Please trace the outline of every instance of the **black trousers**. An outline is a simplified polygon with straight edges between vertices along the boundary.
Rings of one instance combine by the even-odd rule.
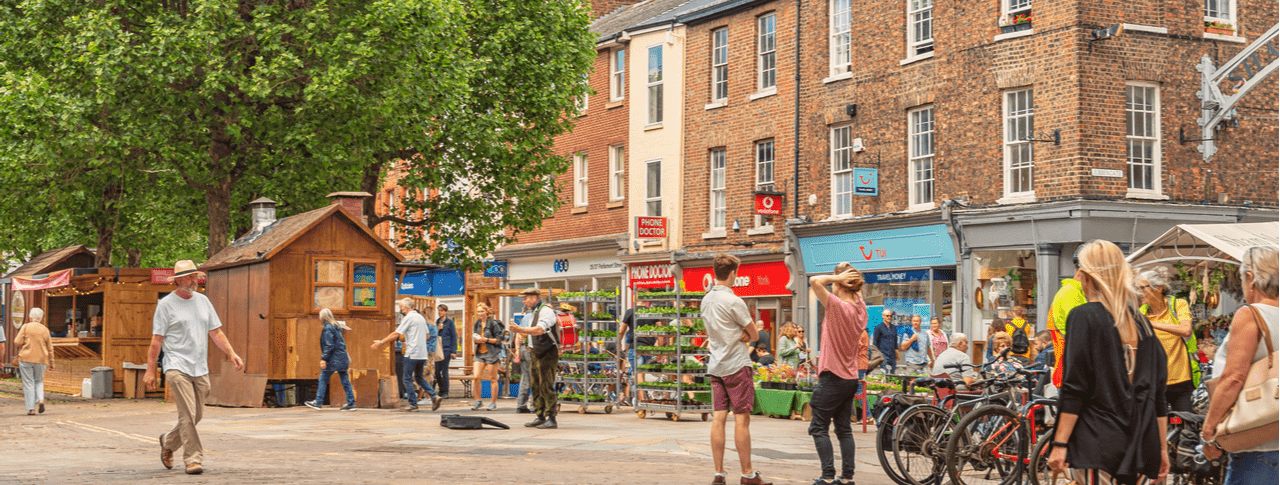
[[[449,396],[449,376],[448,371],[451,360],[451,354],[445,353],[443,359],[434,363],[434,379],[437,384],[437,389],[440,395]]]
[[[1166,400],[1168,404],[1173,411],[1184,412],[1192,412],[1192,396],[1195,389],[1191,380],[1188,380],[1183,382],[1166,386]]]
[[[841,478],[850,479],[854,476],[856,447],[853,436],[851,417],[854,400],[859,387],[859,381],[855,379],[843,379],[828,371],[820,374],[818,384],[813,393],[810,403],[813,418],[807,432],[813,437],[822,469],[822,478],[835,478],[834,451],[830,436],[829,426],[834,424],[835,434],[840,444],[841,452]]]

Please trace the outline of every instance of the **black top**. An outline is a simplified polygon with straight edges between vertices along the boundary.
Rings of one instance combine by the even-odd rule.
[[[1157,477],[1161,461],[1161,439],[1157,418],[1166,416],[1167,359],[1163,348],[1146,318],[1134,312],[1138,327],[1139,341],[1134,362],[1134,376],[1132,382],[1128,380],[1123,345],[1112,316],[1102,304],[1094,302],[1078,306],[1069,313],[1063,359],[1063,384],[1060,391],[1060,412],[1076,414],[1080,417],[1068,442],[1067,460],[1073,468],[1096,469],[1122,476],[1145,475],[1152,478]]]
[[[622,320],[627,326],[627,332],[623,337],[625,342],[630,343],[637,326],[654,324],[654,320],[644,319],[637,320],[634,309],[627,309]],[[635,346],[651,346],[656,345],[657,337],[635,337]]]

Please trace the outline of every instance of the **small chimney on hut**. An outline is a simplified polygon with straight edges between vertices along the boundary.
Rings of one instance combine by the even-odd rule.
[[[252,222],[252,227],[251,232],[257,232],[272,224],[276,221],[276,201],[262,197],[250,202],[250,207]]]
[[[333,204],[337,204],[341,205],[342,209],[355,218],[365,224],[367,224],[367,220],[363,212],[363,203],[365,198],[372,197],[372,194],[365,192],[334,192],[326,196],[333,200]]]

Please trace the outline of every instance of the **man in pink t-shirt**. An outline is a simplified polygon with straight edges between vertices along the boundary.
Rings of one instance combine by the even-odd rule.
[[[852,482],[855,466],[856,447],[852,434],[851,420],[853,401],[859,387],[860,371],[865,368],[867,310],[860,293],[863,283],[862,275],[847,262],[837,265],[834,274],[810,277],[810,288],[816,298],[825,308],[818,366],[819,381],[811,398],[812,420],[808,431],[814,440],[822,468],[822,476],[814,483],[839,483]],[[842,468],[840,478],[836,479],[829,426],[833,423],[841,449]],[[828,293],[827,284],[832,284],[834,290]]]

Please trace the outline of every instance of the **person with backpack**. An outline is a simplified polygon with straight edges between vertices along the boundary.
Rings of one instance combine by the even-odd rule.
[[[557,317],[553,309],[541,300],[539,290],[531,288],[519,292],[527,311],[521,321],[530,322],[529,326],[521,326],[513,323],[508,326],[508,330],[521,336],[528,336],[532,339],[530,375],[521,382],[529,382],[533,411],[537,413],[537,419],[524,425],[527,427],[535,427],[541,429],[555,429],[559,426],[556,421],[556,406],[557,400],[554,388],[555,373],[559,355],[559,325]]]
[[[1030,341],[1035,332],[1035,324],[1029,324],[1026,319],[1026,308],[1021,306],[1015,306],[1013,309],[1013,318],[1009,319],[1004,326],[1004,330],[1010,337],[1012,341],[1011,348],[1011,356],[1018,356],[1023,358],[1029,362],[1033,357],[1031,353]]]
[[[1171,285],[1172,275],[1166,267],[1141,272],[1134,281],[1143,299],[1140,311],[1148,318],[1167,355],[1168,373],[1166,399],[1173,411],[1192,412],[1192,395],[1199,382],[1199,362],[1191,357],[1197,353],[1188,301],[1173,297]]]

